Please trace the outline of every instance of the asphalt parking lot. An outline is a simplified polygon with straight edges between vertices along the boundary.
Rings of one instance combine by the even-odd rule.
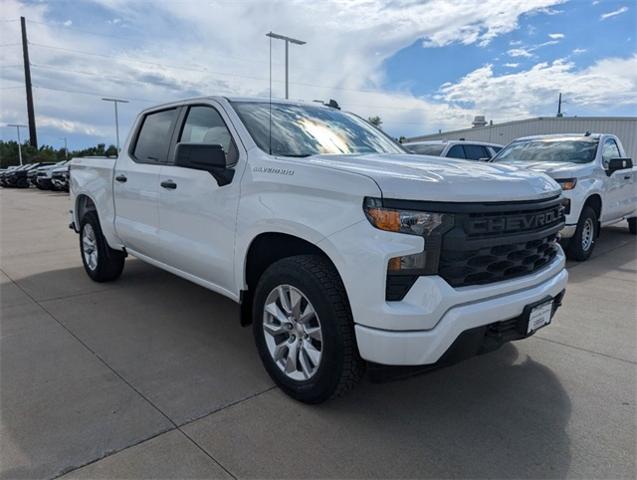
[[[2,478],[356,478],[470,477],[475,478],[636,478],[637,240],[628,234],[626,223],[604,230],[593,259],[583,264],[569,264],[570,280],[564,307],[558,312],[553,325],[529,339],[452,367],[385,383],[364,382],[349,396],[320,406],[307,406],[291,400],[275,388],[259,362],[249,329],[238,326],[238,306],[216,294],[131,258],[120,280],[110,284],[92,283],[82,269],[76,235],[67,228],[68,195],[58,193],[5,189],[0,191],[1,219],[0,469]]]

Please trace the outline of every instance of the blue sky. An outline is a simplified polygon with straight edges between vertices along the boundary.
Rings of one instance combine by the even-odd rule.
[[[123,138],[139,109],[158,103],[197,95],[268,95],[269,81],[269,44],[264,34],[271,30],[305,39],[309,44],[291,49],[291,97],[306,100],[335,98],[346,109],[364,116],[381,115],[384,129],[394,136],[419,134],[467,126],[478,113],[496,122],[555,113],[558,92],[563,91],[566,115],[635,115],[637,104],[637,6],[636,0],[383,0],[259,1],[197,0],[159,1],[135,0],[33,1],[3,0],[0,59],[1,124],[26,121],[18,17],[27,17],[39,141],[59,146],[67,136],[71,148],[114,142],[112,105],[100,101],[101,96],[115,96],[131,100],[120,111]],[[273,96],[283,96],[283,52],[281,43],[273,43]],[[15,129],[0,127],[1,139],[15,138]]]

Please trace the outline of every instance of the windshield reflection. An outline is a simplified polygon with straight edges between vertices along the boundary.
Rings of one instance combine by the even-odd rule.
[[[246,102],[236,101],[231,103],[259,148],[274,155],[300,157],[322,154],[405,153],[402,148],[381,132],[358,117],[334,109],[321,106],[260,102]]]

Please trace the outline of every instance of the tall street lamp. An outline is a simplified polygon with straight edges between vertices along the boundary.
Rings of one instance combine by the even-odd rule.
[[[289,42],[298,45],[303,45],[307,42],[271,32],[265,35],[271,38],[285,41],[285,99],[289,99],[289,88],[288,84],[289,76],[289,71],[288,67],[289,63]]]
[[[115,117],[116,137],[116,144],[118,155],[120,151],[119,129],[118,116],[118,103],[129,103],[129,101],[127,100],[112,98],[102,98],[103,101],[113,102],[114,106]]]
[[[28,126],[27,125],[19,124],[7,124],[8,127],[15,127],[17,131],[18,145],[19,161],[20,165],[24,165],[23,164],[21,149],[21,145],[20,128],[28,128]]]

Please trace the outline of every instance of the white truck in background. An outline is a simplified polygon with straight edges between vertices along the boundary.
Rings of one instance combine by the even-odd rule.
[[[71,226],[79,233],[81,254],[86,272],[95,281],[112,281],[120,275],[128,254],[240,302],[242,325],[252,324],[257,348],[267,371],[279,387],[297,400],[315,404],[349,390],[362,375],[366,362],[390,365],[425,365],[445,363],[494,349],[508,341],[525,338],[549,324],[564,295],[567,279],[564,256],[556,236],[564,225],[561,189],[549,176],[510,166],[413,155],[361,118],[324,105],[240,98],[207,97],[158,106],[141,112],[118,159],[73,158],[70,171]]]
[[[566,224],[561,233],[568,257],[582,262],[590,257],[602,227],[627,220],[630,234],[637,235],[637,172],[632,159],[626,157],[622,143],[617,136],[610,134],[564,134],[531,136],[517,139],[507,146],[494,158],[493,162],[527,168],[550,175],[561,185],[565,197],[568,201],[566,208]]]

